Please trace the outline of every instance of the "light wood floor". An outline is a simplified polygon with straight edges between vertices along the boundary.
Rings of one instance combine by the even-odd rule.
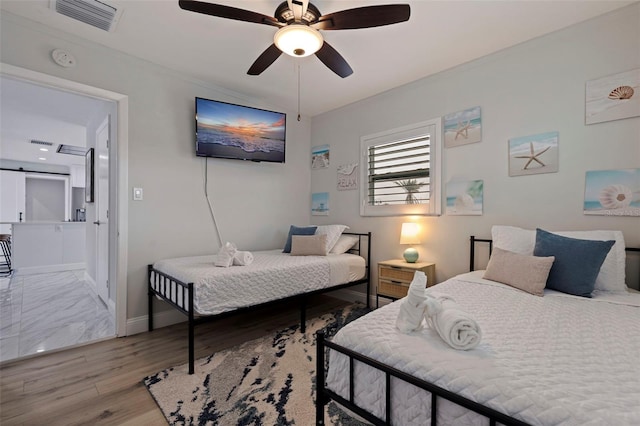
[[[141,380],[145,377],[172,366],[183,364],[187,361],[187,325],[183,323],[131,336],[113,339],[33,358],[3,364],[0,368],[0,422],[3,426],[20,425],[162,425],[167,422]],[[196,327],[196,359],[272,332],[299,322],[299,311],[294,303],[231,317]],[[308,302],[307,318],[318,316],[348,303],[328,296],[317,296]]]

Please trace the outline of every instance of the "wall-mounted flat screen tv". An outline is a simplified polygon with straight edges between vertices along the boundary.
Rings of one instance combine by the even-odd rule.
[[[285,159],[286,116],[287,114],[196,97],[196,156],[284,163]]]

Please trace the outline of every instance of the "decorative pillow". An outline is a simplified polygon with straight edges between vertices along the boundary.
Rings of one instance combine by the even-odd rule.
[[[508,251],[495,247],[493,250],[483,278],[494,281],[500,282],[534,295],[539,296],[543,296],[549,272],[553,264],[554,260],[554,256],[544,257],[529,256]]]
[[[596,279],[594,289],[598,291],[619,292],[626,293],[627,289],[625,282],[625,268],[626,258],[624,237],[621,231],[601,230],[591,231],[564,231],[552,232],[555,234],[576,239],[606,241],[615,239],[615,244],[606,257]],[[532,255],[535,245],[536,231],[509,226],[492,226],[492,237],[495,247],[522,254]]]
[[[323,234],[319,235],[314,235],[310,236],[296,235],[292,236],[291,256],[305,256],[310,255],[325,256],[327,255],[326,246],[327,235]]]
[[[594,289],[596,278],[605,259],[615,242],[612,240],[608,241],[586,240],[566,237],[537,229],[534,256],[555,256],[547,281],[547,287],[566,293],[590,298]]]
[[[330,253],[337,254],[341,254],[345,253],[358,243],[359,240],[358,237],[351,235],[341,235],[336,243],[331,250]]]
[[[285,247],[284,245],[283,253],[291,253],[292,235],[314,235],[317,229],[317,226],[302,227],[298,227],[291,224]]]
[[[327,234],[327,253],[331,251],[331,250],[338,240],[344,230],[349,228],[348,226],[342,225],[319,225],[315,233],[316,235],[323,234]]]

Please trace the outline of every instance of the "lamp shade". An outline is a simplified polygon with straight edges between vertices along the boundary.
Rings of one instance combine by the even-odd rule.
[[[316,53],[322,46],[324,42],[323,38],[319,31],[303,24],[291,24],[279,29],[274,36],[274,43],[281,51],[291,56],[298,57],[305,57]]]
[[[419,233],[419,225],[416,223],[403,223],[402,226],[400,240],[400,244],[420,244],[420,240],[418,235]]]

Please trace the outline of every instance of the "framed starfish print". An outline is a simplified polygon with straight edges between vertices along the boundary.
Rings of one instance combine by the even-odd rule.
[[[444,138],[444,144],[446,148],[469,144],[481,141],[482,128],[481,117],[481,108],[479,106],[448,114],[443,117],[445,137]]]
[[[549,173],[558,172],[559,168],[558,149],[559,132],[548,132],[546,133],[514,138],[509,140],[509,176],[518,176],[545,173]]]

